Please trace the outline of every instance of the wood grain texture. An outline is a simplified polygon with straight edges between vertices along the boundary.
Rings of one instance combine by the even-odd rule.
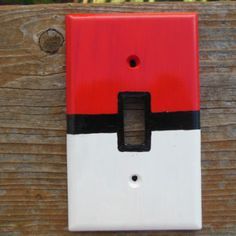
[[[60,45],[56,49],[49,45],[49,49],[53,48],[52,53],[44,52],[39,44],[40,35],[50,29],[56,30],[64,36],[64,17],[66,13],[138,12],[189,11],[200,12],[200,57],[202,148],[203,209],[203,217],[204,227],[202,231],[194,232],[119,232],[82,233],[85,235],[94,235],[133,236],[134,234],[147,236],[170,235],[178,236],[203,235],[225,236],[236,235],[236,2],[216,2],[214,3],[171,3],[107,5],[85,5],[73,4],[22,6],[6,6],[0,8],[0,136],[0,235],[76,235],[80,233],[67,233],[67,189],[65,143],[66,126],[65,117],[65,47]]]

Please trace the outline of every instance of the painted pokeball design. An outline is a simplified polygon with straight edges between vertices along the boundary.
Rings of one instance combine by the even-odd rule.
[[[200,229],[202,225],[201,208],[201,174],[200,151],[200,116],[198,62],[198,25],[196,13],[147,14],[133,13],[123,14],[72,14],[66,16],[66,55],[67,77],[66,81],[67,91],[67,143],[69,230],[76,231],[101,230],[147,230]],[[126,139],[125,135],[127,111],[132,104],[140,104],[144,128],[142,143],[133,143]]]

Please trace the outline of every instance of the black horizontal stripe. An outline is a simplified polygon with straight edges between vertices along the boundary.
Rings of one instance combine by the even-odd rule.
[[[88,115],[78,114],[73,115],[67,115],[67,134],[78,134],[101,133],[112,133],[119,132],[121,126],[123,121],[121,115],[117,114]],[[189,130],[200,129],[200,111],[185,111],[181,112],[172,112],[150,113],[148,120],[149,126],[151,131],[158,130]]]
[[[99,133],[113,133],[117,132],[120,121],[119,116],[118,114],[95,115],[86,115],[78,114],[80,115],[75,114],[77,115],[67,115],[67,133],[72,134],[78,134]]]
[[[150,126],[151,130],[183,130],[200,129],[200,112],[198,111],[185,111],[183,112],[171,112],[155,113],[151,113],[150,118]]]

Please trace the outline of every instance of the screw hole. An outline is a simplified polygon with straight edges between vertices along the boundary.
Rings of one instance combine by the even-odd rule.
[[[128,62],[130,67],[133,68],[137,67],[140,63],[140,61],[138,57],[133,55],[133,56],[128,57]]]
[[[138,176],[136,175],[134,175],[131,177],[132,181],[136,182],[138,180]]]
[[[136,60],[132,59],[130,61],[130,67],[136,67],[137,65],[137,64]]]

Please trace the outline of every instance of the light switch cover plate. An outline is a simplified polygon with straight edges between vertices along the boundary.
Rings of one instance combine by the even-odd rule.
[[[199,92],[198,63],[198,36],[197,15],[193,13],[148,14],[132,13],[126,14],[74,14],[66,16],[67,106],[67,150],[68,184],[69,230],[74,231],[109,230],[194,230],[201,229],[202,225],[201,208],[201,173],[200,150],[200,115]],[[143,99],[145,106],[145,142],[141,145],[131,146],[124,143],[124,116],[122,112],[126,98],[134,98]]]

